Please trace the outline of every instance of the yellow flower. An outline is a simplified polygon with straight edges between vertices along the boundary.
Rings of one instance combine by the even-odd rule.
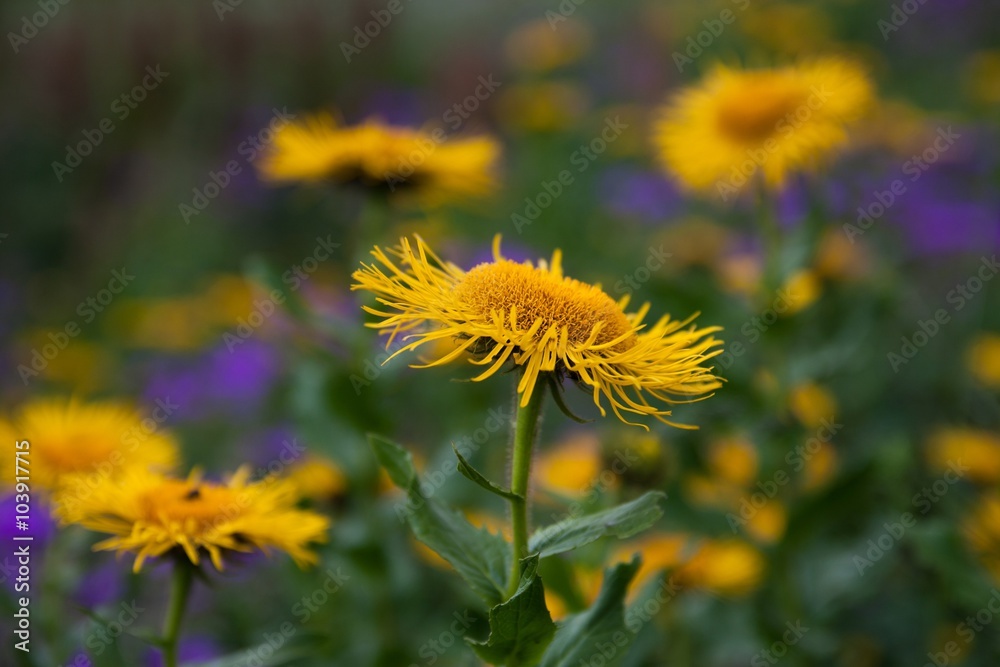
[[[317,513],[295,509],[298,496],[293,485],[286,480],[270,478],[255,482],[249,481],[250,469],[243,466],[225,484],[203,481],[196,470],[185,480],[149,471],[135,470],[116,481],[106,481],[85,494],[75,492],[71,485],[55,497],[56,514],[64,524],[78,524],[92,531],[114,535],[94,546],[94,550],[112,550],[137,554],[133,570],[138,572],[146,560],[171,552],[186,556],[195,565],[199,564],[202,554],[207,553],[214,566],[221,571],[226,553],[278,550],[286,552],[301,566],[317,562],[317,556],[308,549],[309,543],[325,541],[329,520]]]
[[[82,477],[89,483],[113,477],[131,468],[155,468],[168,471],[174,467],[178,458],[178,447],[173,437],[163,429],[157,429],[154,420],[144,418],[133,408],[117,402],[84,403],[77,400],[35,399],[22,406],[5,429],[15,437],[30,441],[31,487],[51,492],[71,478]],[[15,476],[13,456],[2,458],[3,482],[12,484]]]
[[[709,540],[702,542],[694,556],[675,571],[675,575],[680,585],[701,588],[722,595],[740,596],[748,593],[759,585],[765,569],[765,561],[761,552],[749,544],[738,540]]]
[[[286,478],[292,483],[301,497],[319,501],[329,500],[341,495],[347,490],[347,478],[341,469],[332,461],[323,457],[308,455],[302,461],[295,464],[291,467]]]
[[[981,383],[989,388],[1000,389],[1000,335],[985,333],[980,335],[971,343],[966,356],[966,366],[971,374]]]
[[[770,500],[756,511],[747,521],[745,531],[759,542],[767,544],[773,543],[780,539],[784,534],[787,523],[787,511],[784,505],[776,500]]]
[[[590,107],[590,101],[585,89],[575,83],[563,81],[536,81],[511,84],[509,88],[501,92],[498,101],[500,116],[507,125],[517,130],[538,131],[551,131],[564,130],[567,126],[575,124]]]
[[[966,473],[970,480],[981,483],[992,483],[1000,481],[1000,436],[987,431],[959,428],[941,428],[932,433],[927,442],[926,457],[929,465],[935,470],[944,471],[953,469],[954,464],[959,462],[968,469]]]
[[[742,436],[734,436],[715,440],[711,443],[708,450],[708,465],[714,475],[731,484],[738,485],[744,485],[748,484],[756,479],[758,468],[758,461],[757,452],[752,442]]]
[[[535,466],[535,476],[539,485],[549,491],[568,497],[578,497],[600,482],[599,478],[601,471],[601,456],[599,439],[593,433],[580,433],[546,450],[539,456]]]
[[[805,492],[811,492],[820,488],[830,481],[836,472],[838,456],[835,448],[829,443],[821,442],[816,450],[808,457],[803,456],[804,465],[803,470],[803,478],[801,484],[801,490]]]
[[[368,326],[390,332],[389,346],[401,332],[411,341],[400,347],[392,356],[443,338],[456,337],[462,341],[455,351],[424,366],[448,363],[467,350],[475,354],[472,363],[488,367],[473,380],[479,381],[497,373],[510,359],[523,370],[518,388],[522,407],[527,405],[541,373],[555,373],[592,389],[593,399],[603,415],[602,398],[606,398],[617,417],[629,424],[622,412],[656,418],[670,425],[670,411],[650,403],[650,399],[667,404],[696,400],[721,385],[705,362],[722,351],[712,335],[719,327],[698,329],[691,323],[695,316],[677,322],[666,315],[651,325],[643,324],[650,305],[626,315],[628,295],[616,303],[598,287],[563,276],[560,250],[554,253],[551,262],[519,263],[501,257],[498,236],[494,239],[494,261],[476,266],[467,272],[438,258],[418,236],[415,245],[406,239],[388,253],[377,246],[371,253],[378,261],[355,272],[353,289],[371,290],[377,297],[381,308],[365,306],[365,310],[382,318]]]
[[[847,142],[846,125],[860,117],[872,98],[871,86],[864,71],[850,61],[829,57],[775,69],[739,70],[719,65],[697,86],[683,91],[664,109],[655,129],[655,141],[665,168],[687,187],[704,192],[713,188],[721,194],[734,190],[760,170],[767,187],[780,189],[789,173],[813,167],[830,152]]]
[[[301,122],[288,124],[278,130],[268,151],[259,162],[260,175],[266,180],[274,182],[302,181],[307,182],[333,181],[343,183],[357,182],[370,187],[387,188],[392,191],[403,188],[416,190],[432,203],[485,196],[496,188],[495,168],[500,154],[500,145],[490,137],[447,139],[443,129],[427,131],[387,125],[372,119],[353,127],[340,127],[330,115],[314,115]]]
[[[826,389],[814,382],[804,382],[791,389],[789,397],[789,407],[794,416],[804,425],[811,428],[818,428],[827,420],[832,420],[837,412],[837,405],[835,397]]]
[[[571,568],[571,576],[580,600],[588,609],[598,597],[603,579],[603,573],[598,569],[574,564]],[[544,593],[545,604],[553,620],[561,620],[572,612],[567,601],[550,588],[545,588]]]
[[[537,19],[517,27],[505,40],[504,49],[506,59],[515,67],[524,71],[545,72],[565,66],[578,60],[587,52],[591,41],[590,32],[585,24],[571,18],[560,24],[559,30],[553,30],[547,19]]]
[[[815,273],[810,270],[800,270],[790,275],[781,290],[788,295],[787,301],[788,307],[783,313],[790,316],[812,305],[819,297],[821,292],[821,285]]]
[[[665,570],[674,568],[686,562],[691,554],[689,537],[684,534],[659,533],[645,536],[636,541],[621,546],[614,552],[612,561],[629,561],[636,552],[641,555],[642,561],[631,586],[633,596],[651,581]]]
[[[971,549],[980,559],[995,581],[1000,582],[1000,494],[994,492],[982,497],[979,502],[962,523],[961,529],[967,543]]]

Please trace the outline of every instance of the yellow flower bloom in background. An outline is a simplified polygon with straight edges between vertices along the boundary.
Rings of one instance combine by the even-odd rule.
[[[760,507],[747,520],[744,530],[751,536],[760,543],[769,544],[776,542],[784,535],[787,524],[787,511],[784,505],[773,498]]]
[[[94,546],[94,550],[112,550],[137,554],[133,569],[137,573],[146,560],[172,552],[185,555],[196,566],[206,552],[215,567],[222,571],[226,552],[251,552],[256,549],[268,553],[272,548],[288,553],[299,566],[316,563],[317,559],[308,544],[325,541],[330,520],[316,513],[294,508],[299,497],[294,486],[286,480],[270,478],[255,482],[249,480],[250,468],[240,468],[226,483],[205,482],[196,470],[185,480],[149,471],[134,470],[116,481],[106,481],[83,495],[70,485],[55,497],[56,514],[63,524],[78,524],[92,531],[114,535]]]
[[[966,87],[971,98],[977,103],[988,106],[1000,106],[1000,50],[984,50],[976,53],[970,57],[966,66]]]
[[[926,446],[926,457],[929,467],[939,471],[953,470],[953,464],[960,463],[967,468],[966,474],[970,480],[981,483],[994,483],[1000,480],[1000,435],[987,431],[962,428],[942,428],[933,432],[928,439]]]
[[[550,492],[570,498],[579,497],[598,484],[601,471],[601,460],[600,441],[594,433],[581,432],[544,450],[538,457],[535,463],[535,479],[540,486]]]
[[[649,534],[637,540],[623,545],[616,549],[610,561],[630,561],[634,554],[639,553],[643,559],[630,587],[630,597],[634,597],[643,588],[665,570],[672,569],[687,561],[693,553],[690,537],[685,534],[667,533]]]
[[[682,91],[665,107],[654,129],[656,146],[666,170],[688,188],[701,191],[714,190],[721,194],[737,189],[759,171],[770,189],[780,188],[791,173],[815,167],[832,151],[847,142],[846,126],[860,117],[870,103],[873,95],[867,74],[857,65],[843,58],[827,57],[775,69],[741,70],[719,65],[698,85]]]
[[[803,310],[814,303],[819,297],[821,293],[821,285],[815,273],[810,270],[800,270],[790,275],[781,288],[786,296],[787,307],[782,315],[792,315]]]
[[[788,400],[789,408],[794,416],[805,426],[811,428],[817,428],[823,425],[825,421],[833,420],[837,410],[837,401],[830,391],[815,383],[810,381],[798,384],[790,390]]]
[[[971,344],[966,355],[966,365],[972,376],[985,386],[994,389],[1000,389],[1000,335],[991,333],[984,333],[976,337]]]
[[[809,456],[803,455],[803,475],[800,489],[805,492],[812,492],[826,485],[834,476],[836,472],[838,457],[836,449],[829,443],[821,442],[815,450]]]
[[[270,149],[259,162],[261,178],[274,182],[357,182],[368,187],[415,190],[427,200],[434,203],[487,196],[495,190],[497,183],[495,173],[501,150],[499,143],[490,137],[448,139],[443,128],[427,131],[391,126],[372,119],[353,127],[339,126],[330,115],[313,115],[302,121],[285,125],[277,131]]]
[[[591,101],[586,90],[573,82],[563,81],[517,82],[500,92],[498,100],[499,116],[505,124],[516,129],[532,131],[545,131],[564,130],[578,121],[591,106]]]
[[[494,240],[494,261],[478,265],[467,272],[438,258],[418,236],[415,246],[403,238],[401,245],[386,252],[377,246],[372,252],[377,262],[355,272],[353,289],[373,291],[382,307],[365,307],[366,311],[383,319],[367,325],[391,333],[387,346],[401,333],[409,340],[393,356],[442,338],[457,337],[463,341],[454,352],[424,366],[449,363],[467,349],[478,357],[471,362],[488,368],[472,380],[480,381],[497,373],[509,359],[524,369],[517,389],[523,406],[527,405],[541,372],[551,372],[571,378],[593,389],[593,400],[604,416],[603,398],[619,418],[629,424],[622,412],[655,418],[672,425],[670,411],[650,403],[650,399],[667,404],[699,399],[720,386],[720,381],[704,363],[721,352],[720,342],[711,336],[719,327],[698,329],[692,324],[693,316],[681,321],[664,316],[650,326],[643,323],[650,305],[626,315],[628,296],[616,302],[599,288],[564,276],[558,249],[550,261],[516,263],[500,255],[499,236]]]
[[[559,68],[577,61],[588,51],[591,41],[590,31],[585,24],[571,18],[561,23],[558,30],[554,30],[547,19],[538,19],[519,26],[508,35],[504,44],[504,51],[507,61],[520,70],[536,72],[544,72]]]
[[[600,569],[573,564],[571,572],[571,576],[582,602],[589,608],[598,597],[603,579],[603,575]],[[550,588],[545,588],[544,593],[545,604],[553,620],[557,621],[563,619],[571,612],[567,602]]]
[[[841,230],[830,228],[823,233],[816,252],[815,263],[815,272],[820,276],[836,280],[856,280],[870,274],[872,262],[864,242],[856,238],[849,239]]]
[[[1000,495],[995,491],[981,497],[978,503],[971,511],[962,523],[961,530],[969,547],[977,556],[995,581],[1000,583]]]
[[[758,471],[758,461],[757,452],[752,442],[742,436],[733,436],[712,441],[709,445],[708,452],[708,466],[714,475],[723,480],[734,485],[747,485],[756,479]]]
[[[348,482],[346,475],[336,463],[327,458],[311,455],[307,455],[303,460],[292,465],[289,470],[286,478],[297,490],[301,497],[319,501],[327,501],[342,495],[347,490]]]
[[[47,398],[32,400],[21,407],[3,428],[14,437],[30,441],[31,488],[52,492],[73,478],[82,477],[85,482],[93,485],[98,480],[113,479],[128,470],[153,468],[166,471],[174,467],[178,459],[178,446],[174,438],[164,429],[158,429],[153,419],[146,419],[134,408],[118,402],[100,402],[86,403],[76,400]],[[15,474],[13,456],[4,457],[0,467],[3,473],[3,482],[13,484]]]
[[[759,585],[766,567],[765,559],[760,551],[748,543],[732,539],[724,540],[707,540],[701,543],[693,557],[675,570],[674,575],[681,586],[701,588],[721,595],[740,596],[749,593]]]

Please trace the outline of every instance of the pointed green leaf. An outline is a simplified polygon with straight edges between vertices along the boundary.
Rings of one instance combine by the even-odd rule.
[[[592,607],[586,611],[570,616],[561,624],[543,657],[540,667],[576,667],[580,665],[599,664],[603,667],[616,667],[623,660],[634,635],[626,630],[624,608],[624,600],[629,584],[638,570],[641,560],[636,556],[631,563],[620,563],[610,570],[605,570],[605,579],[598,597]]]
[[[405,516],[416,537],[452,565],[478,595],[491,607],[503,601],[511,565],[511,547],[502,536],[473,526],[461,513],[435,498],[426,498],[420,491],[419,479],[410,454],[397,444],[378,436],[370,435],[369,440],[379,461],[387,471],[393,482],[407,493],[408,502],[397,507],[397,515]]]
[[[517,592],[508,600],[492,608],[489,615],[490,629],[489,638],[483,642],[467,639],[479,657],[491,664],[536,665],[553,637],[556,628],[545,605],[543,585],[537,574],[538,557],[534,556],[521,561],[523,570]]]
[[[537,553],[543,558],[575,549],[608,535],[620,538],[626,538],[650,527],[661,517],[663,512],[659,505],[660,501],[667,497],[664,493],[650,491],[634,500],[616,507],[586,516],[569,518],[536,531],[529,540],[529,553]]]
[[[451,445],[458,460],[458,470],[464,476],[486,490],[507,499],[520,500],[524,500],[523,496],[515,493],[496,484],[488,479],[474,468],[469,463],[458,451],[456,447]]]

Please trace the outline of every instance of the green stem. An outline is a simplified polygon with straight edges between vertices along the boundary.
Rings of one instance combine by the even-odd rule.
[[[192,586],[194,568],[190,563],[178,560],[173,572],[170,599],[163,632],[163,655],[165,667],[177,667],[177,649],[180,629],[186,604]]]
[[[507,594],[508,599],[517,592],[520,576],[519,560],[527,555],[528,531],[527,503],[532,451],[537,434],[542,402],[545,391],[544,382],[536,382],[527,406],[517,408],[514,436],[510,481],[510,490],[521,497],[510,499],[512,520],[513,556]]]
[[[782,233],[779,226],[773,200],[770,193],[762,186],[758,191],[757,209],[758,215],[758,223],[761,227],[764,244],[764,274],[762,284],[762,294],[764,299],[771,299],[773,292],[781,286],[782,240]]]

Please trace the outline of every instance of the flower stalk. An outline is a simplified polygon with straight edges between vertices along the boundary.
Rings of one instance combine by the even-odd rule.
[[[184,559],[177,559],[173,574],[169,604],[165,620],[162,640],[163,656],[165,667],[178,667],[178,643],[183,616],[193,581],[194,567]]]
[[[531,394],[531,398],[526,406],[518,406],[516,410],[510,480],[510,490],[513,495],[510,499],[513,546],[513,554],[510,578],[507,591],[507,598],[512,597],[517,590],[520,578],[519,560],[527,556],[528,546],[528,495],[532,453],[539,428],[542,401],[546,390],[544,378],[540,378]],[[515,402],[520,398],[515,392]]]

